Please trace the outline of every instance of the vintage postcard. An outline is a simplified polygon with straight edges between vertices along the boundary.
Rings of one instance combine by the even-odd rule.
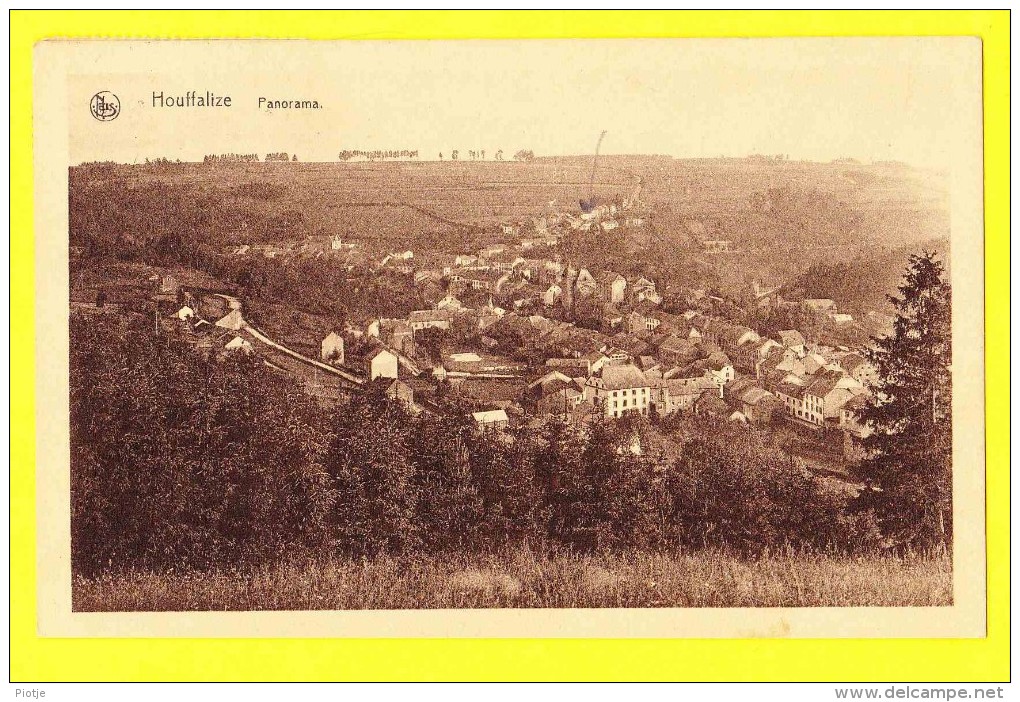
[[[43,636],[670,637],[979,637],[985,634],[984,405],[981,45],[975,38],[886,38],[455,41],[46,41],[36,46],[34,83],[38,454],[38,623]]]

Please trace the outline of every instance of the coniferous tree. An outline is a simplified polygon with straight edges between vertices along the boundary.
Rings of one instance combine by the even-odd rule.
[[[877,340],[866,355],[879,373],[873,401],[860,412],[860,418],[873,432],[863,441],[867,455],[860,468],[868,486],[859,499],[860,507],[874,509],[884,532],[893,544],[927,549],[952,543],[951,289],[944,277],[943,264],[929,252],[911,256],[898,296],[889,296],[896,310],[892,335]]]

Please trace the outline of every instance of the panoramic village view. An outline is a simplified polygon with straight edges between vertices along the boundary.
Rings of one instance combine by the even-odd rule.
[[[943,175],[896,162],[796,161],[782,154],[710,159],[606,155],[545,157],[526,150],[345,151],[332,163],[304,163],[297,153],[207,155],[203,162],[87,163],[70,168],[70,332],[73,593],[77,610],[354,609],[497,607],[923,606],[952,604],[948,205]]]

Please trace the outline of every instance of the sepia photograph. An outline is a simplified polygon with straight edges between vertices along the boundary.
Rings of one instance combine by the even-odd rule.
[[[981,306],[962,309],[953,292],[981,301],[981,250],[980,187],[980,44],[957,39],[334,42],[283,62],[278,42],[194,43],[183,69],[160,68],[160,42],[125,42],[149,69],[96,60],[66,79],[66,229],[51,240],[65,260],[66,345],[66,569],[72,613],[474,610],[742,610],[747,621],[772,608],[886,611],[924,607],[930,620],[959,603],[961,578],[983,585],[983,570],[959,568],[960,552],[983,550],[981,340],[960,333],[981,324]],[[977,511],[962,512],[960,485]]]

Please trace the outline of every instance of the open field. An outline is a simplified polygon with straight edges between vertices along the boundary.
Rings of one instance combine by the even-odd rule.
[[[298,239],[306,236],[337,233],[358,240],[367,249],[381,251],[429,242],[429,249],[458,244],[467,238],[474,244],[485,242],[479,229],[509,219],[521,219],[541,214],[551,201],[577,209],[577,201],[588,189],[586,168],[540,163],[477,163],[387,162],[379,163],[235,163],[216,165],[186,163],[157,166],[119,165],[104,168],[101,177],[91,172],[88,190],[98,195],[123,186],[139,190],[165,188],[199,202],[213,204],[227,215],[207,222],[211,242],[250,243],[255,232],[245,222],[260,215],[270,218],[291,212],[286,226],[272,227],[270,239]],[[607,171],[600,176],[596,191],[603,195],[627,194],[636,178],[632,175]],[[74,168],[71,189],[75,189]]]
[[[550,211],[577,211],[579,198],[588,196],[591,156],[540,158],[530,162],[234,163],[223,164],[111,165],[89,175],[91,187],[102,189],[114,183],[134,188],[165,184],[199,198],[224,198],[250,208],[271,205],[273,209],[292,209],[305,215],[301,235],[340,232],[356,237],[394,239],[424,231],[455,234],[466,228],[490,226],[504,220],[526,218]],[[658,156],[602,156],[597,169],[594,190],[598,198],[627,197],[641,179],[641,199],[652,206],[666,204],[682,216],[703,219],[729,216],[747,205],[752,195],[777,187],[828,193],[837,201],[855,204],[865,213],[896,221],[901,238],[920,240],[944,235],[948,202],[944,180],[940,175],[903,166],[737,159],[675,159]],[[222,223],[240,237],[244,233],[242,220]],[[72,168],[72,189],[75,181],[79,168]],[[910,242],[886,240],[888,246]]]
[[[73,580],[74,611],[324,610],[339,609],[629,607],[757,607],[946,606],[952,604],[952,575],[950,558],[912,558],[882,557],[836,558],[819,555],[778,555],[750,561],[710,551],[686,555],[636,554],[625,556],[537,556],[525,550],[498,556],[444,556],[399,559],[382,557],[364,562],[319,560],[240,571],[216,571],[205,573],[154,573],[134,571]]]

